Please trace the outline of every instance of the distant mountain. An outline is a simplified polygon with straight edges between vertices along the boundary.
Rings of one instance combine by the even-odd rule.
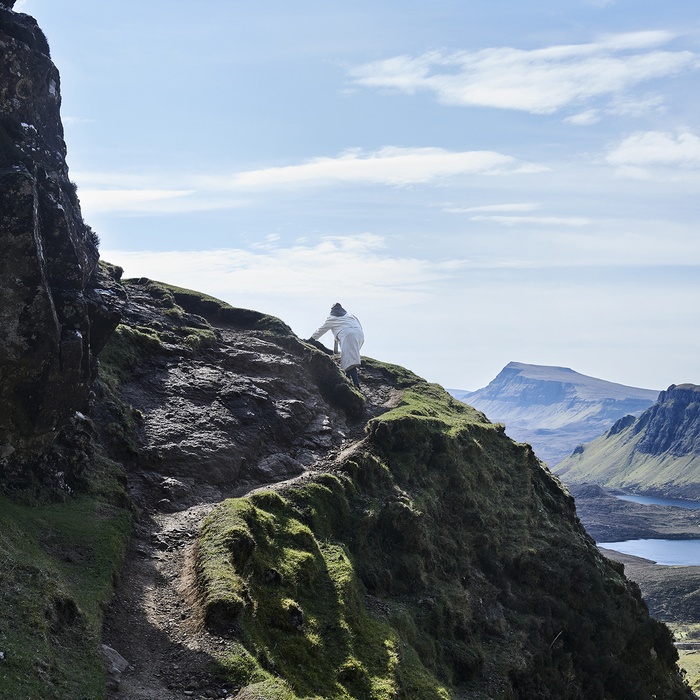
[[[592,441],[623,416],[639,414],[653,404],[659,392],[654,390],[631,387],[583,375],[568,368],[510,362],[487,387],[472,392],[452,389],[448,390],[453,396],[485,413],[490,420],[506,424],[506,433],[515,440],[531,444],[538,457],[552,466],[565,458],[578,445]]]
[[[694,499],[700,499],[700,387],[692,384],[673,385],[659,395],[658,401],[638,417],[628,416],[621,419],[604,434],[589,444],[579,447],[554,470],[567,483],[595,483],[608,487],[617,487],[645,494]]]

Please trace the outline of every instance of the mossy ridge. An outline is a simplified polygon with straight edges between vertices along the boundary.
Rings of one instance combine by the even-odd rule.
[[[150,284],[159,287],[172,295],[175,302],[186,312],[201,316],[214,324],[230,324],[238,328],[251,330],[270,331],[283,335],[294,335],[288,325],[276,317],[253,310],[236,307],[212,296],[196,291],[161,282],[150,281]]]
[[[90,480],[99,487],[61,503],[27,506],[0,496],[0,648],[6,655],[0,666],[0,697],[42,700],[62,700],[69,697],[78,700],[94,700],[104,696],[104,665],[100,645],[103,607],[112,595],[113,581],[121,566],[130,529],[131,512],[116,502],[125,498],[116,475],[108,472],[116,467],[101,457],[102,463],[94,471]]]
[[[331,532],[349,526],[351,515],[345,488],[349,481],[343,476],[322,475],[321,481],[291,490],[284,498],[275,493],[258,493],[252,498],[227,501],[214,511],[203,526],[199,556],[200,580],[203,584],[205,608],[220,632],[222,622],[234,623],[248,652],[243,656],[239,645],[234,645],[233,655],[244,662],[236,669],[233,658],[225,662],[237,683],[255,683],[270,673],[285,679],[297,697],[316,698],[396,698],[400,687],[399,670],[402,642],[390,624],[370,614],[364,603],[364,590],[355,573],[355,563],[346,545],[329,539]],[[425,691],[425,674],[415,655],[411,670],[400,670],[416,693],[409,697],[434,698],[448,697],[433,688],[436,684],[429,679],[430,692]],[[229,614],[227,620],[221,619],[222,610]],[[316,528],[323,536],[313,536]]]
[[[675,669],[676,655],[668,629],[648,617],[639,593],[616,566],[601,556],[576,519],[573,501],[528,448],[506,439],[502,426],[490,424],[481,414],[450,399],[441,388],[404,377],[405,394],[399,407],[370,422],[367,449],[354,453],[335,474],[326,474],[279,493],[228,502],[213,511],[201,534],[199,564],[205,603],[211,619],[248,650],[248,671],[237,682],[254,683],[260,674],[271,674],[285,680],[296,698],[450,698],[460,689],[477,697],[504,698],[625,697],[631,689],[641,699],[661,691],[666,698],[687,697]],[[218,568],[219,592],[245,591],[226,619],[219,617],[209,581]],[[225,544],[226,533],[236,528],[250,535],[243,565]],[[229,588],[224,582],[227,576],[236,582]],[[218,547],[217,559],[208,553]]]

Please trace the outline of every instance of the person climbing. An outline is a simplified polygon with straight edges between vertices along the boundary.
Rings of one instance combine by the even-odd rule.
[[[352,381],[355,387],[359,389],[360,385],[358,369],[361,364],[360,350],[364,342],[364,334],[363,329],[357,317],[347,312],[340,303],[335,303],[331,308],[330,314],[324,323],[313,334],[310,340],[316,341],[328,331],[331,331],[336,341],[340,346],[340,367]]]

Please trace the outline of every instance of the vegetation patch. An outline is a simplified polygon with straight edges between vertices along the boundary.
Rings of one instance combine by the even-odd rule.
[[[241,329],[271,331],[283,335],[293,335],[291,329],[278,318],[252,310],[235,307],[219,299],[203,293],[159,282],[151,282],[171,294],[176,303],[189,313],[200,315],[212,323],[231,325]]]
[[[577,521],[572,500],[526,446],[515,444],[478,412],[453,400],[437,386],[399,374],[394,380],[405,388],[401,405],[369,423],[367,447],[339,465],[338,470],[276,493],[266,492],[225,502],[213,511],[202,529],[197,567],[208,623],[231,639],[230,669],[246,650],[237,682],[256,688],[264,675],[285,681],[292,698],[451,698],[465,692],[484,698],[637,697],[687,697],[674,664],[677,657],[668,628],[649,618],[637,588],[623,577],[619,567],[603,558]]]
[[[265,678],[283,678],[288,687],[280,697],[347,698],[351,697],[394,698],[402,686],[411,686],[414,698],[447,698],[416,655],[407,649],[388,620],[371,614],[365,603],[366,590],[358,577],[351,550],[333,537],[349,527],[353,518],[346,488],[352,488],[346,476],[323,475],[318,482],[289,491],[284,498],[273,492],[259,493],[248,499],[231,499],[217,508],[203,526],[199,555],[199,571],[208,623],[235,639],[224,665],[230,670],[232,682],[250,686],[245,692],[252,693]],[[267,699],[276,695],[260,694]]]
[[[114,579],[122,562],[130,526],[130,511],[117,503],[125,500],[113,463],[97,457],[90,479],[100,487],[61,503],[27,506],[0,495],[0,650],[5,656],[0,662],[0,697],[45,700],[92,700],[104,694],[104,665],[100,645],[103,607],[111,597]]]

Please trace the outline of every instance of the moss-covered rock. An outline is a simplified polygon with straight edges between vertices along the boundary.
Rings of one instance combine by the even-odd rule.
[[[445,698],[465,696],[479,698],[690,698],[675,668],[676,654],[668,629],[650,618],[636,586],[625,579],[620,568],[602,557],[576,518],[573,501],[527,447],[515,444],[479,413],[451,399],[444,391],[419,379],[396,375],[406,390],[398,408],[370,421],[366,445],[340,461],[331,472],[281,491],[226,502],[214,510],[201,531],[198,560],[199,581],[209,624],[233,638],[233,653],[249,652],[245,681],[253,688],[260,673],[283,678],[295,698]],[[226,616],[219,615],[222,600],[232,599]]]

